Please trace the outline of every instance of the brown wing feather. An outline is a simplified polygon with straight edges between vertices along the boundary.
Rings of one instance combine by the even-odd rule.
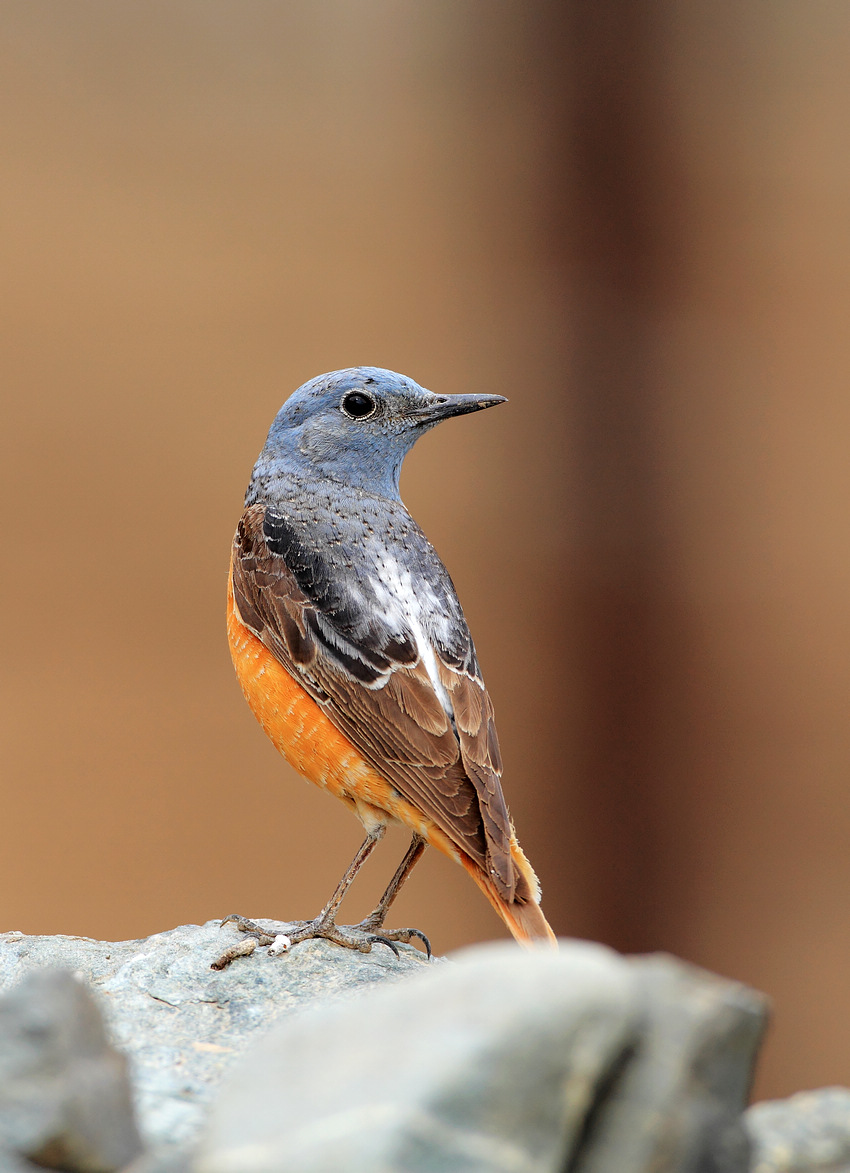
[[[311,634],[307,613],[314,607],[297,584],[284,559],[269,551],[263,535],[263,505],[253,505],[244,512],[234,541],[233,572],[234,597],[242,620],[287,670],[308,690],[336,727],[355,745],[371,765],[489,875],[506,901],[514,900],[525,886],[513,864],[510,851],[511,827],[499,780],[501,765],[490,699],[480,680],[455,671],[438,660],[440,675],[452,701],[455,723],[452,727],[422,663],[393,665],[383,686],[367,688],[328,655]]]

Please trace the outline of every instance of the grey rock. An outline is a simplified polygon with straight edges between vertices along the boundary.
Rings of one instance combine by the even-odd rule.
[[[643,1025],[636,1048],[593,1113],[581,1152],[570,1173],[660,1173],[747,1173],[750,1161],[750,1141],[740,1119],[747,1102],[753,1066],[766,1022],[766,1001],[755,991],[663,955],[629,958],[643,1010]]]
[[[393,988],[370,991],[342,1005],[318,1009],[291,1021],[278,1023],[234,1068],[212,1112],[193,1173],[271,1173],[286,1170],[301,1173],[437,1173],[540,1173],[561,1171],[581,1134],[587,1113],[612,1067],[635,1041],[641,1023],[629,966],[607,948],[572,942],[557,952],[524,953],[510,945],[485,946],[458,954],[452,963]]]
[[[749,1109],[743,1117],[753,1145],[752,1173],[850,1173],[850,1089],[837,1087],[799,1093],[786,1100],[760,1103]]]
[[[41,1166],[85,1173],[108,1173],[125,1165],[142,1150],[135,1123],[125,1059],[109,1046],[99,1013],[87,989],[66,970],[46,970],[30,974],[0,1000],[0,1145],[6,1152],[0,1163],[15,1168],[20,1156],[30,1158]]]
[[[31,1162],[10,1150],[4,1148],[0,1145],[0,1173],[37,1173],[38,1167],[32,1164]]]
[[[70,936],[28,937],[20,933],[0,934],[0,991],[28,973],[53,966],[66,966],[92,987],[115,1044],[129,1059],[141,1132],[147,1144],[185,1143],[197,1136],[206,1108],[226,1070],[252,1037],[266,1029],[276,1018],[292,1015],[318,1002],[330,1003],[377,983],[396,981],[429,966],[422,954],[412,947],[400,946],[401,960],[378,946],[367,956],[321,941],[307,941],[287,954],[272,959],[264,950],[237,960],[220,973],[210,969],[211,962],[239,937],[235,929],[212,921],[203,926],[185,926],[141,940],[111,943]]]
[[[451,964],[395,988],[370,991],[344,1005],[317,1009],[295,1021],[279,1023],[244,1056],[225,1084],[194,1163],[193,1173],[284,1173],[367,1173],[564,1173],[745,1173],[750,1149],[739,1120],[764,1019],[764,1001],[751,991],[666,957],[626,959],[598,946],[562,941],[560,953],[524,953],[509,945],[488,946],[456,954]]]

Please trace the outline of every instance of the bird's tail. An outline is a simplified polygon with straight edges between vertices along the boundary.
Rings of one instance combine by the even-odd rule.
[[[519,943],[527,948],[543,942],[557,949],[557,940],[540,907],[540,888],[535,874],[516,839],[513,835],[511,841],[511,856],[520,879],[518,896],[511,902],[506,901],[485,871],[469,857],[461,852],[460,861]]]

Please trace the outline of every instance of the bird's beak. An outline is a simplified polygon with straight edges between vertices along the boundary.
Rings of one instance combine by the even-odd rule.
[[[429,402],[414,410],[413,416],[417,423],[425,425],[434,424],[448,418],[481,410],[506,402],[506,397],[498,395],[463,394],[452,396],[437,396]]]

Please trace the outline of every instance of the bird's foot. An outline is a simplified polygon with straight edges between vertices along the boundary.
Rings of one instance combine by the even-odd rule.
[[[379,931],[382,938],[387,942],[410,943],[414,938],[424,945],[428,961],[432,956],[432,951],[429,939],[423,932],[414,928],[404,928],[387,930],[380,924],[374,922],[371,917],[367,917],[355,928],[368,932],[374,932]]]
[[[395,942],[408,943],[414,936],[425,944],[429,960],[431,956],[430,944],[424,934],[415,929],[384,930],[379,926],[369,924],[369,918],[357,926],[338,926],[331,918],[319,916],[312,921],[303,921],[274,923],[274,928],[258,924],[239,915],[232,914],[222,920],[221,925],[231,924],[245,936],[226,950],[210,967],[217,970],[225,969],[236,958],[251,955],[258,946],[268,946],[269,956],[275,956],[287,952],[294,946],[306,940],[320,938],[329,940],[343,947],[365,953],[370,952],[374,944],[383,944],[400,958]]]

